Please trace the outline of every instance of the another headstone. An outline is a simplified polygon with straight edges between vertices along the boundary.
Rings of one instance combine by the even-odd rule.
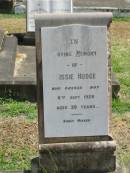
[[[17,14],[21,14],[26,13],[26,6],[24,5],[18,5],[14,6],[14,13]]]
[[[72,12],[72,0],[34,0],[36,1],[32,0],[28,0],[27,3],[27,31],[30,32],[34,32],[35,30],[35,16],[38,14],[44,13],[61,12]]]
[[[107,37],[112,16],[111,13],[88,13],[80,14],[77,13],[73,14],[49,14],[36,16],[36,33],[37,67],[37,85],[38,99],[39,121],[39,141],[40,165],[45,171],[50,172],[58,171],[59,172],[89,172],[93,173],[102,172],[110,172],[115,170],[115,158],[114,154],[115,148],[115,143],[109,134],[109,121],[111,114],[111,70],[109,44],[109,40]]]

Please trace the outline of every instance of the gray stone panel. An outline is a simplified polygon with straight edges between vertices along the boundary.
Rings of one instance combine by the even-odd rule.
[[[4,79],[8,80],[12,78],[14,70],[15,60],[16,56],[17,40],[16,38],[11,36],[9,38],[8,35],[5,39],[4,45],[3,46],[3,50],[0,54],[0,70],[1,80]]]

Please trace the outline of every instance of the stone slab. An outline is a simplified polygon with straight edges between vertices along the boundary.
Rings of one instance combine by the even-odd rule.
[[[35,63],[36,65],[35,58],[35,47],[29,46],[18,46],[17,49],[17,56],[15,50],[15,58],[12,60],[8,55],[6,58],[1,58],[0,61],[1,62],[2,62],[0,67],[1,77],[0,84],[3,85],[36,85],[36,70]],[[3,57],[4,57],[4,51],[2,51],[2,53]],[[5,67],[9,66],[8,67],[8,68]]]
[[[116,166],[115,163],[115,159],[114,152],[116,148],[115,142],[113,141],[102,141],[100,142],[82,142],[76,143],[78,142],[72,143],[66,143],[44,144],[39,146],[40,152],[39,150],[40,155],[39,160],[40,158],[40,164],[43,169],[50,173],[53,172],[67,172],[84,173],[88,172],[89,173],[101,173],[110,172],[114,171]]]
[[[1,82],[3,78],[4,77],[7,81],[7,79],[11,79],[11,78],[13,75],[14,68],[16,55],[17,41],[17,39],[15,37],[11,36],[8,37],[8,35],[5,39],[4,46],[3,44],[3,49],[0,53],[0,70]]]
[[[128,0],[74,0],[74,6],[80,6],[95,7],[109,7],[124,8],[130,8],[130,1]]]
[[[26,80],[24,81],[28,80],[29,83],[36,84],[36,68],[35,51],[35,47],[29,46],[18,46],[17,56],[16,59],[15,64],[14,77],[13,75],[14,79],[14,80],[18,80],[19,77],[19,81],[22,79]]]
[[[38,23],[39,28],[42,27],[43,27],[43,23],[42,20],[44,20],[44,27],[51,26],[53,27],[62,25],[72,24],[72,20],[74,25],[75,24],[79,23],[77,22],[80,21],[80,24],[90,25],[94,26],[98,25],[99,26],[107,26],[111,21],[112,13],[103,12],[105,13],[99,12],[95,12],[93,13],[89,12],[87,13],[76,13],[68,14],[70,13],[61,14],[59,15],[55,13],[52,15],[48,13],[49,14],[37,15],[36,18],[36,26]],[[102,15],[102,14],[104,14],[104,19]],[[87,16],[87,22],[86,19],[86,14]],[[71,14],[71,19],[70,17]],[[37,34],[36,35],[37,37]]]
[[[108,135],[109,104],[108,89],[108,70],[107,39],[106,41],[107,33],[107,26],[89,26],[78,24],[71,24],[58,27],[51,27],[41,28],[42,52],[43,81],[44,105],[44,122],[45,132],[44,130],[45,137],[63,137],[86,136],[95,136]],[[95,89],[91,89],[91,86],[97,87]],[[52,88],[57,88],[56,87],[60,88],[57,90]],[[68,89],[69,87],[74,89]],[[101,97],[102,94],[105,97]],[[90,96],[92,98],[87,98]]]

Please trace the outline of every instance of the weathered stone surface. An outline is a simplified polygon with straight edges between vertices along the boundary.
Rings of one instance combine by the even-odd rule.
[[[19,46],[18,49],[17,55],[15,63],[15,68],[13,78],[15,82],[15,83],[19,84],[20,81],[25,84],[27,82],[29,84],[36,84],[36,70],[35,53],[35,47],[27,46]]]
[[[0,84],[3,85],[36,85],[36,72],[35,52],[35,48],[30,46],[24,47],[26,46],[22,46],[18,47],[16,56],[16,49],[17,45],[16,43],[12,44],[10,42],[10,48],[8,47],[9,50],[6,50],[6,52],[3,50],[0,55],[0,63],[1,61],[0,68],[1,77]],[[8,41],[8,43],[7,46],[9,43]],[[14,45],[14,49],[13,47]],[[12,51],[12,55],[11,53]],[[6,58],[5,56],[6,54]],[[9,68],[6,68],[7,67]]]
[[[80,173],[80,172],[84,173],[89,172],[93,173],[104,172],[110,172],[115,170],[115,159],[114,152],[116,147],[115,142],[111,141],[105,141],[101,142],[97,142],[71,143],[62,144],[64,143],[56,144],[46,144],[40,145],[40,166],[45,170],[48,172],[57,172],[55,171],[62,172],[71,172]]]
[[[26,6],[24,5],[18,5],[14,6],[14,13],[17,14],[21,14],[26,12]]]
[[[39,157],[36,157],[32,159],[31,162],[31,173],[42,173],[42,169],[39,164]]]
[[[15,61],[16,56],[17,40],[16,38],[11,36],[9,38],[8,35],[5,39],[4,45],[3,46],[3,50],[0,54],[0,70],[1,82],[4,77],[6,80],[11,78],[13,76]]]
[[[0,77],[1,75],[0,82],[0,97],[4,97],[11,98],[9,97],[20,100],[25,100],[36,101],[36,70],[35,63],[36,65],[35,54],[35,47],[27,46],[19,46],[17,47],[16,40],[13,43],[13,40],[10,44],[10,46],[11,50],[7,50],[7,48],[5,49],[0,53]],[[16,54],[16,46],[17,48],[17,55]],[[11,51],[14,56],[12,57]],[[8,55],[6,58],[5,55]],[[7,46],[9,44],[8,42]],[[5,50],[6,50],[6,54],[5,51]]]
[[[4,40],[5,34],[4,36],[4,31],[2,30],[0,30],[0,52],[2,49]]]

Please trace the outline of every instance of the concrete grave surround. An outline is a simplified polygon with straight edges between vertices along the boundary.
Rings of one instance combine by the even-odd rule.
[[[52,172],[56,171],[61,172],[89,172],[93,173],[102,172],[110,172],[115,170],[115,159],[114,152],[116,148],[115,143],[108,133],[108,120],[111,116],[111,66],[109,48],[109,27],[112,17],[111,13],[74,13],[72,14],[54,14],[38,15],[36,18],[36,43],[37,65],[37,79],[38,87],[37,85],[38,99],[38,111],[39,119],[38,123],[39,129],[39,150],[40,166],[48,172]],[[102,130],[96,134],[96,130],[92,131],[91,126],[89,132],[84,131],[88,131],[87,126],[84,128],[80,125],[76,127],[69,125],[73,132],[65,130],[63,133],[62,128],[64,129],[61,124],[58,124],[54,121],[57,121],[59,116],[56,109],[53,109],[53,105],[50,100],[52,99],[55,108],[57,101],[55,98],[60,95],[52,94],[50,87],[55,84],[57,86],[72,85],[71,81],[67,82],[56,80],[55,76],[60,77],[57,79],[63,79],[63,76],[59,76],[62,72],[73,73],[75,77],[79,71],[83,73],[95,72],[97,79],[93,81],[88,79],[86,83],[80,80],[79,84],[84,87],[95,82],[98,87],[97,82],[99,82],[99,86],[102,86],[102,91],[95,93],[97,100],[95,98],[95,103],[100,105],[103,108],[98,111],[92,111],[91,118],[97,117],[96,113],[102,117],[99,122]],[[69,61],[63,54],[64,50],[73,51],[69,54],[74,54],[77,49],[81,49],[83,48],[88,51],[93,48],[96,52],[95,56],[87,56],[88,62],[83,56],[75,61],[76,57],[69,55]],[[64,41],[68,41],[69,36],[77,36],[80,44],[71,46],[69,46]],[[68,66],[64,65],[71,65],[76,62],[83,64],[83,68],[78,67],[74,70]],[[54,129],[56,125],[60,128],[57,133],[55,130],[50,132],[51,127]],[[59,114],[63,117],[73,112],[70,110],[65,113]],[[61,95],[70,96],[71,93],[63,91]],[[84,95],[85,89],[82,89],[83,92],[79,92],[79,96]],[[76,85],[77,83],[76,77],[72,84]],[[103,129],[101,122],[107,124]],[[98,57],[100,58],[99,63],[103,66],[98,66]],[[62,102],[65,103],[70,103],[70,100]],[[80,105],[81,101],[78,101],[76,105]],[[50,43],[50,37],[54,40]],[[52,80],[46,80],[49,79],[51,75]],[[86,110],[81,113],[85,114]],[[94,64],[95,68],[91,66]],[[102,80],[98,77],[101,76]],[[76,132],[73,131],[77,128]],[[100,49],[99,53],[97,49]],[[69,70],[65,69],[69,67]],[[85,41],[87,38],[88,42]],[[89,105],[90,101],[87,102]],[[85,91],[90,91],[89,89]]]

